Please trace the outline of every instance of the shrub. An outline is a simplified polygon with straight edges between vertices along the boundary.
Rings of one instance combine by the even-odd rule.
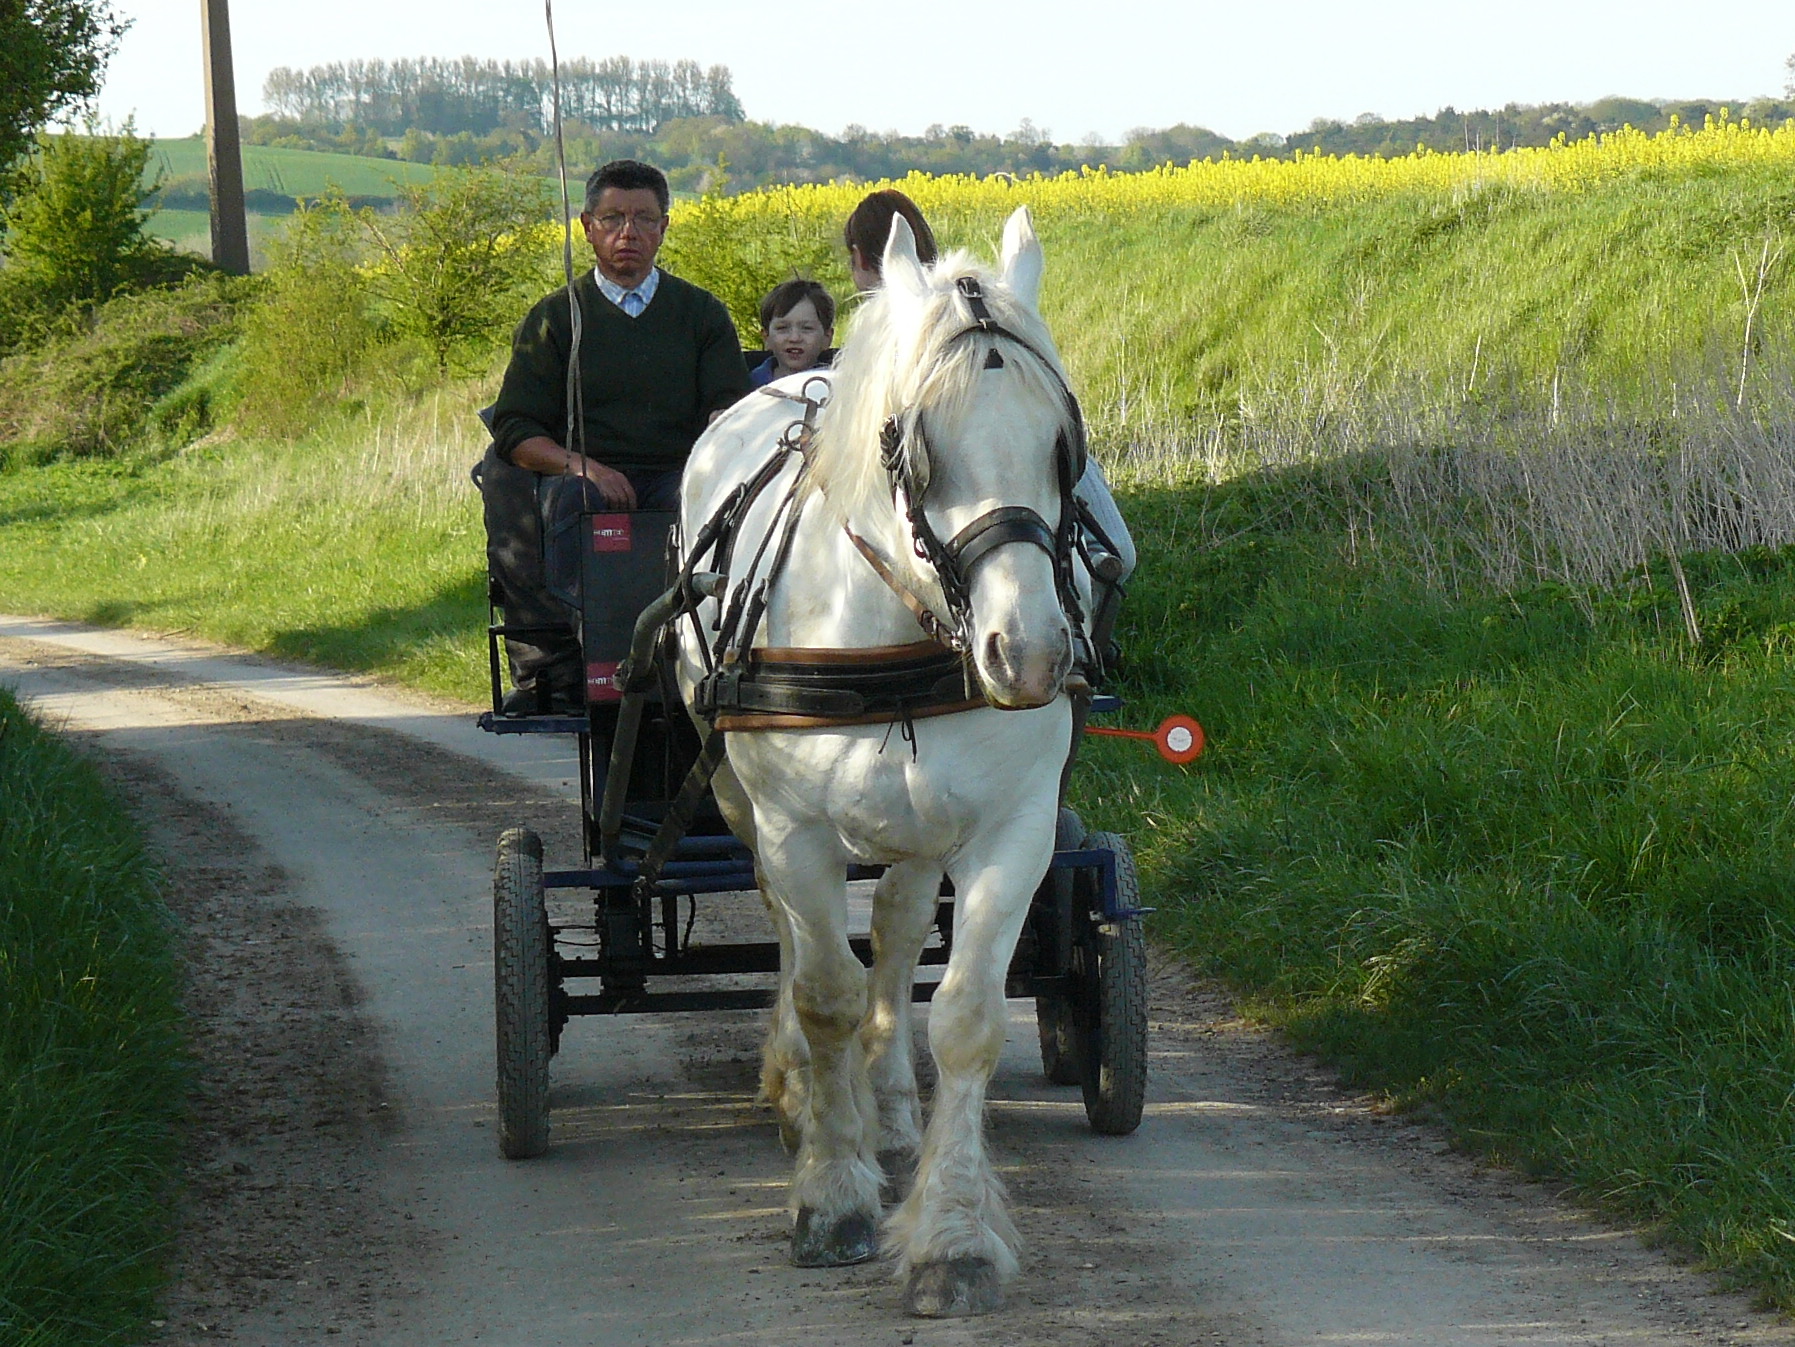
[[[217,419],[216,393],[207,391],[174,397],[191,374],[236,334],[238,306],[251,283],[205,274],[177,287],[122,296],[101,307],[88,324],[49,338],[37,348],[0,361],[0,445],[13,465],[59,457],[116,454],[146,439],[179,445],[207,432]]]
[[[445,373],[483,371],[509,334],[523,301],[553,282],[554,266],[545,226],[546,194],[542,181],[496,169],[446,171],[428,183],[403,189],[396,213],[356,207],[340,193],[304,204],[272,248],[262,296],[246,316],[240,364],[240,420],[248,428],[284,436],[298,435],[326,416],[352,406],[355,387],[377,383],[379,370],[429,362],[424,384]]]
[[[751,349],[760,346],[759,302],[776,285],[799,276],[821,279],[841,295],[846,257],[839,245],[839,223],[833,232],[795,213],[770,212],[762,219],[742,210],[734,200],[712,192],[694,203],[681,205],[658,260],[672,272],[716,295],[727,306],[744,344]]]
[[[358,262],[361,250],[355,215],[340,197],[303,205],[273,244],[261,294],[244,316],[239,379],[239,418],[246,427],[280,435],[296,435],[327,413],[346,392],[351,376],[380,335],[371,310],[372,296]]]
[[[553,260],[542,250],[540,225],[551,216],[546,185],[539,177],[498,168],[443,171],[426,183],[403,186],[396,215],[361,209],[355,216],[374,257],[366,275],[395,335],[421,341],[440,371],[466,372],[485,365],[497,338],[508,334],[519,298],[545,286]]]

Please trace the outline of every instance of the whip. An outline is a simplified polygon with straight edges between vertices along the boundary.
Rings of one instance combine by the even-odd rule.
[[[585,471],[583,388],[579,375],[579,356],[583,324],[575,287],[572,235],[561,101],[561,87],[552,0],[544,0],[551,58],[553,127],[562,205],[564,277],[571,319],[571,340],[567,370],[565,401],[567,409],[567,426],[565,446],[579,457],[582,479]]]

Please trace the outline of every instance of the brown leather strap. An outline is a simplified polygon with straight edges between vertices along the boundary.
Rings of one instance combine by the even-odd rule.
[[[937,642],[952,650],[962,649],[962,643],[956,631],[945,622],[897,576],[894,569],[871,544],[844,525],[844,531],[873,569],[913,615],[925,632]]]
[[[724,713],[717,716],[714,727],[720,731],[737,732],[767,730],[828,729],[874,724],[892,724],[904,719],[917,720],[984,708],[989,704],[981,697],[977,699],[912,709],[906,714],[888,713],[846,718],[764,713]]]
[[[953,653],[950,648],[932,638],[907,644],[856,648],[787,647],[756,647],[750,653],[753,659],[764,664],[827,665],[867,663],[876,664],[913,661],[934,656],[947,656]]]

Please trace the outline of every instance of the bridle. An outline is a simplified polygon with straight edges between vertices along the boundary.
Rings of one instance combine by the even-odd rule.
[[[864,541],[850,532],[857,546],[918,617],[925,629],[957,651],[967,651],[971,635],[970,595],[973,569],[1002,546],[1018,542],[1039,547],[1052,558],[1059,601],[1075,632],[1083,625],[1074,572],[1078,512],[1073,489],[1086,468],[1086,435],[1080,405],[1053,361],[1029,340],[998,323],[990,313],[978,278],[960,275],[954,285],[968,305],[973,323],[942,342],[944,352],[965,339],[987,335],[1015,344],[1035,357],[1055,378],[1067,412],[1055,442],[1055,463],[1061,500],[1058,527],[1050,526],[1033,508],[1009,504],[986,511],[944,542],[928,519],[925,502],[932,471],[932,458],[920,408],[902,409],[885,420],[879,438],[881,461],[911,529],[915,554],[935,574],[948,609],[948,621],[930,623],[911,596]],[[1001,352],[993,345],[983,368],[1002,368]]]

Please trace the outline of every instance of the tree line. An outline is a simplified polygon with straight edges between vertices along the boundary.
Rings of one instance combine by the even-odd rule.
[[[411,129],[432,137],[483,136],[506,128],[539,137],[553,133],[554,75],[547,61],[496,61],[466,57],[455,59],[350,60],[298,70],[279,66],[268,75],[262,94],[274,117],[314,131],[353,127],[382,136],[402,136]],[[563,120],[612,131],[646,131],[673,120],[704,116],[739,122],[744,115],[727,66],[700,67],[695,61],[633,60],[625,55],[597,60],[578,58],[560,67],[560,95]]]

